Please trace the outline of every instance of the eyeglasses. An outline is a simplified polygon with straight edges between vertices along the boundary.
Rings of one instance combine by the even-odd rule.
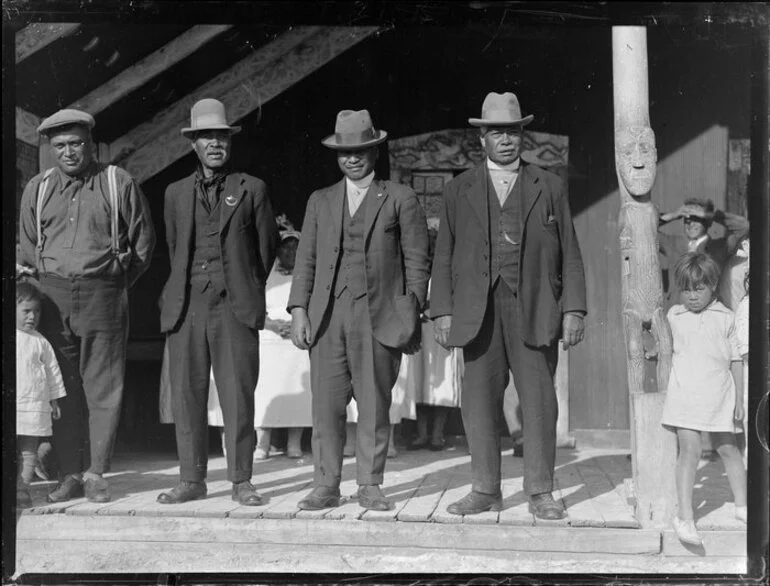
[[[73,141],[61,142],[57,142],[51,143],[52,148],[58,152],[64,152],[68,147],[74,150],[79,150],[83,148],[86,142],[82,140],[71,140]]]

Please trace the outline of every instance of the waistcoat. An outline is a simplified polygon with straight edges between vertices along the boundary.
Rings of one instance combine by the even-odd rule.
[[[520,205],[521,199],[521,176],[517,178],[502,207],[492,182],[488,175],[487,180],[487,196],[489,205],[490,225],[491,260],[491,283],[493,287],[498,278],[502,278],[513,292],[517,292],[519,255],[521,240]]]
[[[193,251],[191,265],[191,285],[202,292],[210,282],[214,291],[220,293],[225,291],[225,284],[220,252],[220,239],[219,232],[221,199],[209,214],[196,194],[195,214],[193,232]]]
[[[367,293],[365,271],[364,227],[365,217],[365,211],[368,195],[365,195],[355,213],[351,218],[347,195],[344,199],[342,234],[342,255],[335,285],[335,297],[338,297],[347,288],[354,299],[361,297]]]

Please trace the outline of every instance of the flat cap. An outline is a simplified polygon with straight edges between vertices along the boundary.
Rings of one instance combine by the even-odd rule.
[[[49,134],[51,130],[58,127],[76,124],[86,126],[90,129],[95,126],[95,120],[93,116],[85,112],[74,109],[62,109],[42,121],[40,125],[37,129],[38,133],[45,135]]]

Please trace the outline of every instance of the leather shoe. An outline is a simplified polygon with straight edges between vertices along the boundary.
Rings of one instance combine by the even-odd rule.
[[[467,515],[476,514],[488,511],[500,511],[502,508],[502,496],[500,492],[493,494],[482,493],[475,491],[471,491],[470,493],[458,501],[447,506],[447,512],[457,515]]]
[[[91,502],[102,503],[109,502],[111,498],[106,480],[102,477],[94,478],[85,478],[85,497]]]
[[[340,503],[340,493],[339,488],[319,486],[313,489],[310,494],[303,499],[298,504],[298,508],[302,510],[321,510],[321,509],[338,507]]]
[[[72,476],[66,476],[63,481],[59,483],[55,489],[45,497],[48,503],[53,503],[63,502],[75,498],[82,497],[84,494],[83,483],[78,479]]]
[[[254,486],[248,481],[242,481],[244,482],[234,483],[232,489],[232,500],[237,502],[242,505],[249,506],[258,506],[263,504],[263,499],[257,492]]]
[[[386,511],[390,510],[392,505],[382,492],[379,485],[359,485],[357,494],[360,507],[362,507],[366,509],[378,511]]]
[[[160,493],[156,501],[161,504],[179,504],[193,500],[199,500],[205,498],[207,493],[207,488],[205,482],[196,482],[182,481],[176,486],[168,492]]]
[[[564,510],[554,499],[551,493],[547,492],[529,496],[529,512],[534,514],[537,518],[545,520],[558,520],[563,518],[567,515]]]

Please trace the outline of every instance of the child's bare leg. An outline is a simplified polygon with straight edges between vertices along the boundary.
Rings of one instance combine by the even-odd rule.
[[[679,451],[676,463],[676,469],[675,474],[678,505],[678,518],[687,521],[693,521],[692,495],[696,471],[701,452],[701,435],[699,431],[689,429],[677,428]]]
[[[734,496],[734,501],[735,507],[745,507],[747,503],[747,496],[746,498],[747,487],[746,472],[741,452],[737,446],[735,434],[726,432],[719,432],[717,433],[712,433],[712,440],[717,451],[723,462],[730,486]]]
[[[257,428],[257,444],[255,452],[255,459],[262,460],[269,458],[271,438],[271,428]]]
[[[390,431],[387,455],[388,458],[394,458],[398,456],[398,452],[395,446],[395,440],[394,442],[396,424],[392,424],[390,427]]]
[[[429,413],[430,406],[421,405],[417,407],[418,411],[417,428],[417,436],[413,441],[414,444],[423,444],[427,443],[428,437]]]
[[[449,411],[448,407],[436,406],[434,408],[434,414],[432,436],[435,442],[436,440],[444,442],[444,428],[448,415]]]
[[[294,427],[288,429],[287,456],[294,459],[302,457],[301,441],[303,430],[301,427]]]

